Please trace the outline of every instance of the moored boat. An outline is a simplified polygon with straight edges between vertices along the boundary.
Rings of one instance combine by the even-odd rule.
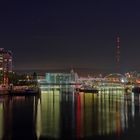
[[[80,87],[76,89],[78,92],[91,93],[98,93],[98,89],[94,87],[88,86],[83,86],[81,87]]]
[[[96,89],[79,89],[79,92],[92,93],[98,93],[98,90]]]

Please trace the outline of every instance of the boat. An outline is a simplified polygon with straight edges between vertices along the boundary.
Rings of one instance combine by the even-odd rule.
[[[88,86],[84,86],[86,85],[82,86],[76,89],[76,91],[80,92],[89,93],[98,93],[98,89],[94,87]]]
[[[79,89],[79,92],[90,93],[98,93],[98,90],[96,89]]]

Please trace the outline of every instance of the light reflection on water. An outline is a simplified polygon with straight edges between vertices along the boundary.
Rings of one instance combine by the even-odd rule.
[[[2,139],[3,133],[3,105],[0,101],[0,139]]]
[[[69,88],[65,88],[57,89],[50,88],[50,89],[43,90],[40,96],[29,96],[31,97],[19,96],[12,97],[6,96],[0,96],[0,140],[13,139],[40,139],[44,139],[53,138],[57,139],[61,138],[66,139],[93,138],[97,136],[100,137],[113,136],[113,139],[117,137],[121,137],[123,134],[128,135],[129,129],[137,129],[136,125],[136,121],[140,116],[140,110],[139,103],[140,97],[136,96],[132,93],[126,95],[123,90],[113,91],[103,91],[98,94],[88,93],[74,93],[73,89]]]

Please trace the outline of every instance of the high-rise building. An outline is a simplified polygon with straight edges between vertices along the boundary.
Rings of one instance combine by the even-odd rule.
[[[0,84],[7,85],[8,83],[8,76],[11,71],[12,73],[12,55],[11,51],[5,50],[4,48],[0,48]]]

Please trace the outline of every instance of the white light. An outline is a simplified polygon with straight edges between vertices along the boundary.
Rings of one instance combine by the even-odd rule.
[[[124,83],[125,82],[124,79],[121,79],[121,82]]]

